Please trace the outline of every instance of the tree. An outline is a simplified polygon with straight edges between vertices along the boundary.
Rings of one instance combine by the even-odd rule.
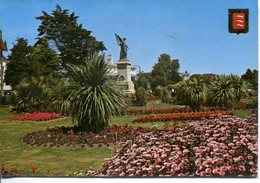
[[[103,43],[95,39],[95,37],[91,36],[91,31],[84,29],[82,25],[77,23],[78,16],[76,16],[74,12],[70,14],[68,10],[66,9],[63,10],[58,4],[55,10],[51,14],[51,15],[44,11],[42,16],[36,17],[36,19],[42,21],[38,29],[38,36],[41,38],[46,38],[53,43],[53,47],[57,50],[61,58],[61,63],[64,67],[68,63],[80,64],[79,63],[83,62],[84,58],[88,57],[92,54],[106,49]]]
[[[32,51],[32,47],[28,45],[28,41],[26,39],[22,38],[17,38],[16,43],[11,50],[11,54],[8,56],[7,69],[5,73],[5,81],[6,83],[11,85],[14,88],[20,83],[22,79],[27,78],[33,72],[28,72],[28,70],[31,66],[28,61],[28,58],[27,58]]]
[[[178,59],[174,59],[172,60],[169,55],[164,53],[163,55],[162,53],[158,59],[158,63],[156,63],[153,67],[152,74],[153,78],[152,83],[152,89],[154,90],[157,85],[166,86],[169,84],[174,84],[180,81],[181,79],[181,78],[178,71],[180,66],[179,63]]]
[[[209,87],[209,101],[210,101],[212,105],[218,106],[222,108],[229,108],[233,106],[235,99],[235,94],[234,89],[231,78],[227,76],[223,75],[220,75],[213,81]]]
[[[50,75],[53,77],[60,77],[61,75],[60,70],[61,68],[59,64],[59,60],[56,53],[51,49],[49,47],[47,40],[42,39],[37,42],[34,46],[29,46],[26,39],[19,38],[16,45],[11,49],[12,53],[9,56],[9,61],[7,64],[7,68],[5,77],[6,83],[10,84],[14,89],[24,79],[30,79],[33,77],[38,78],[42,76],[46,77]]]
[[[70,102],[71,110],[71,115],[74,123],[78,125],[84,131],[97,133],[101,131],[108,126],[108,122],[109,118],[113,115],[120,114],[122,110],[126,105],[125,97],[122,91],[117,87],[115,83],[109,80],[109,70],[104,60],[104,55],[100,56],[95,54],[85,60],[84,60],[82,64],[77,66],[72,64],[67,66],[69,81],[76,86],[72,88],[69,95],[68,100]]]
[[[148,76],[143,73],[141,73],[137,78],[137,80],[135,82],[135,88],[137,89],[139,87],[143,87],[147,90],[150,90],[150,82]]]
[[[258,71],[254,69],[252,72],[251,69],[247,69],[246,73],[241,76],[241,78],[242,78],[249,83],[252,87],[252,88],[257,90],[258,86]]]
[[[37,77],[42,76],[46,76],[50,75],[53,77],[57,77],[61,76],[61,71],[60,73],[61,68],[60,63],[59,65],[60,60],[57,55],[53,50],[49,48],[49,45],[46,39],[41,39],[36,42],[32,49],[32,53],[28,56],[28,61],[31,66],[33,66],[28,69],[28,72],[33,74],[33,75]]]
[[[144,87],[138,87],[136,90],[136,103],[143,106],[144,105],[146,105],[147,101],[147,92]]]

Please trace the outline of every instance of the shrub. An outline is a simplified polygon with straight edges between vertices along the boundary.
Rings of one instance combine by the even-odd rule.
[[[147,101],[147,90],[146,92],[145,88],[142,87],[138,87],[136,91],[136,104],[141,105],[146,105]]]

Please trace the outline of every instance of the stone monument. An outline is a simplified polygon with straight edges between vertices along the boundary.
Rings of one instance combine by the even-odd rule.
[[[116,34],[115,34],[118,44],[120,47],[120,56],[118,62],[115,64],[117,64],[117,68],[118,82],[119,85],[125,93],[135,93],[134,84],[131,79],[131,67],[132,69],[131,63],[127,58],[127,51],[128,47],[125,42],[126,38],[122,38]]]

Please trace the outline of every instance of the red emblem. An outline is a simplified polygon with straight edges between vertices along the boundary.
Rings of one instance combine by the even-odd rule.
[[[232,18],[233,18],[232,23],[233,30],[234,29],[245,29],[245,13],[233,13]]]
[[[238,33],[236,34],[243,33],[247,33],[248,31],[249,17],[248,19],[249,10],[247,9],[229,9],[229,32],[232,33]]]

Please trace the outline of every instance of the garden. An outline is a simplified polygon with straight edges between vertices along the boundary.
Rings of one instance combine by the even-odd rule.
[[[2,177],[23,176],[64,176],[105,177],[212,177],[257,177],[258,154],[257,83],[255,79],[256,75],[248,71],[243,76],[231,75],[216,75],[210,78],[202,75],[193,76],[186,80],[182,78],[178,70],[180,66],[178,59],[171,59],[169,54],[161,54],[151,73],[140,73],[134,82],[135,86],[135,94],[124,93],[114,78],[102,52],[105,48],[102,42],[98,41],[84,28],[76,23],[78,17],[58,5],[51,15],[45,12],[36,19],[42,22],[38,28],[38,40],[33,46],[29,45],[26,39],[18,38],[9,57],[5,79],[12,87],[14,91],[1,97],[0,114],[0,173]],[[54,46],[59,50],[59,54],[50,48]],[[16,70],[17,66],[23,69]]]

